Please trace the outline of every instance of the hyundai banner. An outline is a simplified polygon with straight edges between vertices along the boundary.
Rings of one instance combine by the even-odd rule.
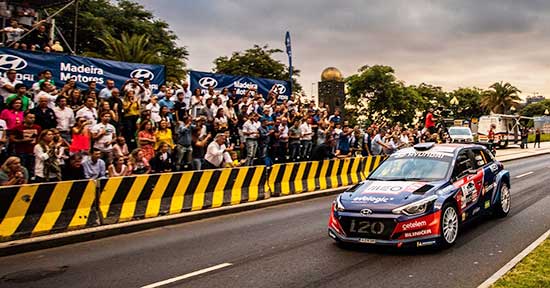
[[[96,81],[98,90],[102,89],[106,84],[106,79],[112,79],[117,87],[121,88],[128,79],[134,77],[142,82],[145,78],[151,80],[151,85],[154,91],[158,90],[158,87],[164,83],[165,79],[165,68],[161,65],[130,63],[93,58],[73,56],[63,54],[31,52],[4,48],[0,48],[0,72],[3,78],[6,71],[10,69],[17,69],[17,79],[21,81],[30,88],[33,83],[38,81],[37,75],[40,71],[47,70],[51,70],[53,74],[53,78],[57,86],[62,85],[71,78],[76,80],[78,84],[78,88],[87,89],[87,82],[92,81]]]
[[[259,78],[244,76],[237,76],[204,72],[194,71],[190,71],[190,86],[192,91],[198,88],[202,90],[203,94],[207,93],[209,87],[212,86],[215,91],[219,92],[225,88],[229,88],[230,92],[233,88],[236,89],[237,98],[245,94],[247,90],[253,88],[265,98],[267,98],[269,91],[273,88],[278,95],[278,101],[283,101],[288,99],[290,94],[290,88],[287,81]]]

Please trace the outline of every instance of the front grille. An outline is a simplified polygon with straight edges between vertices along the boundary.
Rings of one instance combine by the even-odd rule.
[[[397,223],[392,219],[360,218],[362,217],[344,217],[340,216],[339,219],[341,225],[345,232],[348,237],[360,238],[379,239],[384,240],[389,240],[392,233]]]

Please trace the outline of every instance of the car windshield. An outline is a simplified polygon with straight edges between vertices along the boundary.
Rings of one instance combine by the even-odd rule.
[[[450,128],[449,130],[449,134],[454,135],[466,136],[470,136],[471,134],[470,130],[467,128]]]
[[[432,157],[428,156],[416,156],[419,155],[425,155],[429,153],[408,153],[410,154],[398,155],[394,154],[380,165],[368,178],[372,180],[395,181],[436,181],[445,179],[451,165],[452,157],[446,154],[439,154],[442,155],[447,155],[440,157],[436,156]],[[437,155],[440,153],[435,153],[433,155]]]

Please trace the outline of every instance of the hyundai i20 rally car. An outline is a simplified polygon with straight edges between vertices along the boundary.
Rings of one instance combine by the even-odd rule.
[[[365,181],[340,194],[332,204],[328,228],[328,235],[339,243],[359,243],[398,246],[422,246],[437,245],[448,247],[455,243],[461,229],[462,225],[482,215],[490,213],[502,218],[507,215],[511,206],[510,175],[485,147],[477,145],[421,143],[409,148],[400,150],[390,156],[375,169]]]

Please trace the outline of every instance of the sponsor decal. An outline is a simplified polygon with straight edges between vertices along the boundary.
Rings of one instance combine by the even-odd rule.
[[[352,199],[352,202],[361,203],[372,203],[376,204],[381,203],[386,203],[389,201],[391,201],[395,199],[393,197],[389,197],[381,196],[383,197],[367,196],[362,196],[360,197],[356,197]]]
[[[27,61],[20,57],[14,55],[6,54],[1,54],[0,57],[0,69],[3,70],[11,70],[9,69],[19,70],[24,69],[27,65]]]
[[[477,190],[473,181],[471,181],[461,187],[462,193],[462,197],[461,201],[462,205],[461,208],[465,208],[469,203],[476,202],[478,198],[478,194]]]
[[[467,217],[467,213],[465,212],[463,212],[462,215],[462,221],[465,221]]]
[[[431,152],[405,152],[403,153],[396,153],[392,154],[392,157],[401,158],[401,157],[420,158],[427,158],[442,159],[446,157],[453,157],[452,153]]]
[[[61,62],[60,65],[60,81],[68,81],[69,79],[73,79],[78,82],[85,82],[94,81],[99,84],[103,84],[105,82],[103,77],[104,73],[103,69],[93,66],[79,65],[75,65],[71,63],[67,63]]]
[[[147,79],[152,81],[153,80],[155,76],[154,73],[149,70],[145,69],[135,69],[130,73],[130,77],[139,79],[140,80],[145,80]]]
[[[403,188],[403,192],[413,192],[421,188],[426,184],[422,182],[416,182],[408,186],[404,189]]]
[[[284,85],[280,84],[275,84],[274,92],[276,92],[278,94],[284,94],[286,91],[286,87]]]
[[[421,230],[412,232],[408,232],[404,233],[404,237],[407,238],[412,238],[419,237],[432,234],[432,230],[430,229],[423,229],[425,230]]]
[[[206,89],[210,88],[208,87],[213,87],[213,88],[217,87],[218,83],[219,82],[215,79],[211,77],[203,77],[198,81],[200,86]]]
[[[486,209],[490,207],[490,202],[488,199],[485,203],[484,208]]]
[[[401,225],[402,230],[404,231],[417,229],[425,227],[427,225],[427,221],[423,220],[421,221],[416,221],[404,224]]]
[[[385,227],[383,223],[382,222],[374,221],[356,221],[354,218],[351,222],[350,228],[350,232],[354,233],[371,234],[379,235],[383,233]]]
[[[491,171],[491,172],[495,173],[494,172],[498,171],[498,165],[494,163],[490,165],[489,168]]]
[[[395,181],[391,182],[379,181],[372,181],[369,186],[368,186],[360,193],[363,194],[377,193],[384,194],[398,194],[402,192],[411,192],[415,191],[425,185],[423,182],[417,182]]]
[[[417,243],[417,247],[420,247],[433,245],[437,242],[434,240],[430,240],[432,241],[418,241]]]

